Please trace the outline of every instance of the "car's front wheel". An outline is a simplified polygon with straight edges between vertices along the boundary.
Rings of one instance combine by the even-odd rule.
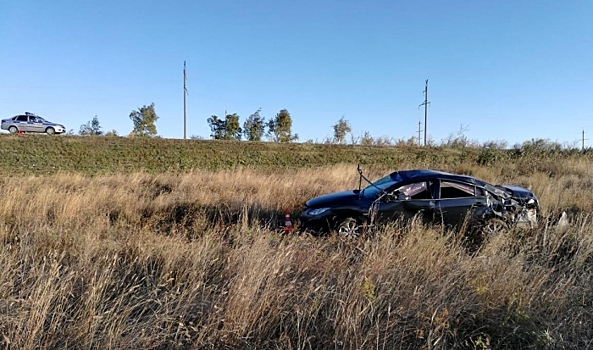
[[[510,228],[509,224],[505,220],[494,218],[487,221],[484,225],[481,230],[483,235],[487,237],[499,234],[504,234],[509,232]]]
[[[15,126],[10,126],[8,129],[8,131],[12,134],[18,133],[18,128]]]
[[[472,253],[478,252],[489,240],[496,236],[504,235],[510,232],[510,227],[506,221],[498,218],[490,218],[485,221],[474,224],[466,234],[464,241],[464,246]]]
[[[357,238],[361,236],[362,232],[362,226],[360,222],[354,218],[350,217],[338,221],[335,228],[338,235],[348,238]]]
[[[46,133],[49,135],[51,135],[55,134],[55,129],[53,127],[49,127],[46,129]]]

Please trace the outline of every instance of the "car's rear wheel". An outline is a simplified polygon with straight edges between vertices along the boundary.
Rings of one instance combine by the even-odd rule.
[[[8,129],[8,131],[12,134],[18,133],[18,128],[15,126],[10,126]]]
[[[53,127],[49,127],[46,129],[46,133],[50,135],[56,134],[55,133],[55,129]]]
[[[338,221],[336,227],[336,231],[340,236],[348,238],[357,238],[361,236],[362,232],[362,226],[360,222],[354,218],[350,217]]]

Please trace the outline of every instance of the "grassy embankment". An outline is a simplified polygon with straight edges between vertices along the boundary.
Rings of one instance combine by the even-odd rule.
[[[593,225],[592,220],[593,162],[588,154],[518,154],[507,151],[371,148],[341,146],[220,143],[203,141],[145,140],[0,135],[0,238],[3,244],[0,248],[0,345],[10,348],[236,348],[452,349],[587,348],[593,347]],[[545,226],[533,232],[516,232],[492,238],[479,252],[469,255],[455,234],[415,225],[387,228],[373,237],[353,241],[279,234],[272,229],[274,214],[288,207],[296,214],[302,202],[317,194],[357,187],[355,165],[359,160],[373,179],[392,169],[426,167],[471,174],[495,183],[513,183],[530,187],[540,198],[544,215],[569,209],[573,225],[563,232]]]
[[[0,173],[48,174],[60,171],[81,172],[89,174],[126,173],[141,171],[153,173],[172,172],[185,172],[194,169],[215,170],[235,168],[239,166],[253,167],[270,169],[312,167],[343,163],[356,164],[373,164],[395,167],[402,161],[414,161],[417,166],[434,166],[440,164],[460,164],[478,159],[480,151],[473,149],[440,149],[436,152],[432,149],[409,147],[404,148],[342,145],[255,143],[249,142],[156,139],[151,139],[116,137],[85,137],[67,136],[49,137],[45,135],[14,135],[0,134]],[[496,151],[493,157],[506,157],[508,152]]]

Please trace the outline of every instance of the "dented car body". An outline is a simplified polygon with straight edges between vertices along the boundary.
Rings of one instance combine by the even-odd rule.
[[[366,188],[320,196],[307,201],[300,217],[302,229],[315,235],[335,231],[344,236],[357,237],[366,229],[373,228],[394,221],[407,221],[415,218],[427,224],[442,224],[449,228],[458,228],[465,224],[470,229],[496,230],[496,225],[510,226],[515,225],[537,226],[537,217],[539,206],[537,197],[528,189],[516,186],[495,186],[474,177],[424,169],[396,171],[374,182],[368,181],[359,169],[360,177],[370,183]]]

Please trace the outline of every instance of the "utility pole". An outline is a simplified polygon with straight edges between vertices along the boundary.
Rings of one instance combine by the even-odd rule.
[[[426,79],[425,82],[425,88],[423,92],[424,92],[425,98],[423,103],[418,106],[421,107],[419,106],[424,106],[424,146],[428,145],[427,144],[427,108],[430,103],[428,100],[428,79]]]
[[[585,149],[585,142],[587,139],[585,137],[585,131],[583,128],[582,135],[582,151],[586,150]]]
[[[183,105],[184,113],[184,123],[183,138],[186,139],[187,137],[187,120],[186,105],[187,93],[188,95],[186,84],[187,77],[186,72],[186,61],[184,61],[183,78],[184,101],[184,107]]]
[[[422,139],[421,138],[421,130],[422,132],[421,125],[422,125],[421,121],[418,121],[418,139],[417,137],[418,141],[418,146],[421,146]]]

